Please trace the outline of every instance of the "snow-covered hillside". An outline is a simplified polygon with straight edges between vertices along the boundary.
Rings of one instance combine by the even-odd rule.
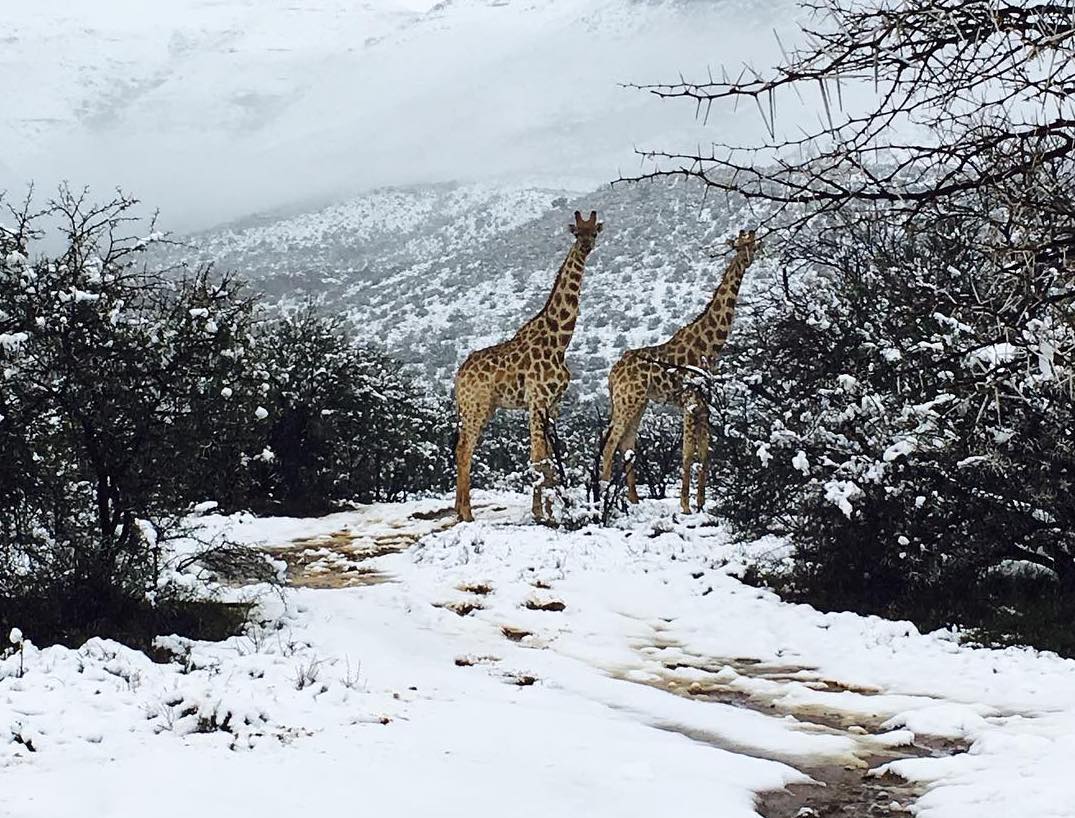
[[[727,258],[724,240],[741,228],[754,225],[757,217],[716,195],[704,201],[700,187],[682,181],[608,186],[585,192],[544,188],[477,185],[385,189],[333,206],[288,217],[269,218],[191,237],[192,250],[179,254],[190,260],[213,260],[220,268],[237,270],[274,296],[288,302],[307,297],[322,298],[331,309],[348,311],[363,332],[387,345],[393,353],[424,368],[435,381],[447,384],[460,360],[472,349],[507,338],[544,303],[556,271],[572,241],[566,227],[572,211],[596,209],[606,226],[586,267],[580,319],[567,359],[585,391],[603,390],[610,360],[628,347],[660,341],[702,309],[722,275]],[[740,320],[749,320],[751,292],[772,282],[772,260],[762,255],[744,282]]]
[[[850,815],[976,818],[985,815],[1055,818],[1072,815],[1071,753],[1075,750],[1075,662],[1027,649],[983,650],[960,645],[952,633],[919,634],[911,624],[791,605],[733,578],[744,559],[780,549],[778,541],[736,546],[710,517],[676,515],[662,502],[646,502],[618,527],[565,533],[527,524],[525,497],[482,494],[476,507],[479,522],[448,527],[443,499],[367,507],[317,520],[206,517],[202,526],[306,562],[306,571],[337,578],[263,599],[267,624],[222,643],[159,639],[171,660],[160,664],[114,642],[94,639],[78,650],[31,647],[0,662],[0,816],[38,818],[218,815],[265,818],[353,811],[397,816],[581,816],[631,818],[661,814],[756,818],[756,797],[770,816]],[[410,548],[389,555],[369,545],[410,536]]]
[[[748,60],[764,66],[778,50],[770,28],[782,27],[785,42],[795,38],[790,0],[444,0],[176,0],[170,2],[36,0],[5,3],[0,24],[0,189],[19,191],[33,178],[46,190],[60,177],[106,191],[120,185],[156,206],[172,228],[205,227],[226,219],[323,195],[340,198],[375,186],[461,180],[567,179],[597,184],[634,165],[633,148],[644,145],[692,145],[718,132],[722,138],[761,127],[755,111],[732,114],[702,130],[691,106],[667,104],[619,84],[662,80]]]

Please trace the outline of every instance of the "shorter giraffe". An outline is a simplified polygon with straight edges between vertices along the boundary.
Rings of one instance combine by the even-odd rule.
[[[711,370],[729,334],[740,284],[760,245],[755,239],[755,231],[740,231],[737,238],[727,243],[736,251],[718,287],[706,308],[695,320],[680,329],[666,342],[650,347],[628,350],[612,368],[608,379],[613,416],[604,441],[601,465],[601,479],[607,483],[611,478],[614,456],[618,447],[624,454],[629,502],[638,503],[634,462],[626,453],[634,449],[640,420],[649,401],[672,405],[683,411],[682,484],[680,502],[683,513],[690,513],[691,469],[696,458],[700,465],[697,487],[697,507],[703,508],[709,444],[709,411],[705,393],[691,380]]]
[[[529,409],[532,469],[540,473],[533,488],[532,514],[539,521],[550,511],[542,507],[542,487],[555,484],[555,476],[549,459],[551,448],[547,435],[547,422],[557,414],[560,401],[570,382],[570,372],[565,363],[565,353],[572,337],[579,310],[579,298],[585,263],[603,226],[593,211],[586,220],[576,210],[574,223],[568,226],[575,240],[558,272],[546,305],[508,341],[471,353],[457,371],[455,386],[459,423],[456,449],[457,483],[455,508],[460,520],[473,521],[470,499],[470,475],[472,456],[483,429],[497,408]]]

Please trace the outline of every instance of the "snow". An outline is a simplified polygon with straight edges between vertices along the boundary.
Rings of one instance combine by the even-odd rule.
[[[906,438],[897,441],[891,445],[887,447],[883,454],[882,459],[886,462],[892,462],[899,458],[912,453],[916,450],[917,446],[913,439]]]
[[[793,467],[808,477],[810,471],[809,462],[807,455],[803,450],[798,450],[791,462]]]
[[[25,332],[17,332],[15,333],[0,333],[0,348],[4,348],[12,351],[16,351],[29,339],[29,335]]]
[[[850,393],[855,391],[859,384],[858,380],[850,374],[845,373],[837,376],[837,382],[838,388],[842,391]]]
[[[853,507],[850,500],[861,493],[861,489],[852,481],[832,480],[825,483],[825,500],[837,506],[846,517],[850,518],[853,512]]]
[[[967,355],[968,364],[976,364],[984,368],[995,367],[1015,360],[1023,353],[1020,348],[1010,343],[998,343],[985,346],[975,350]]]
[[[767,466],[772,459],[772,455],[770,451],[770,444],[763,441],[756,442],[756,454],[763,466]]]
[[[193,519],[208,532],[278,548],[300,538],[312,549],[347,534],[359,545],[405,534],[417,539],[408,549],[369,561],[386,582],[333,590],[299,589],[262,597],[263,626],[217,645],[169,637],[158,641],[175,659],[160,665],[118,644],[95,638],[79,649],[25,647],[25,675],[17,677],[15,656],[0,661],[0,735],[19,737],[0,745],[5,794],[0,816],[144,815],[147,805],[166,818],[194,813],[268,816],[336,812],[345,804],[396,816],[643,816],[671,810],[683,815],[754,816],[754,793],[807,779],[802,770],[824,763],[859,766],[882,749],[905,747],[918,736],[943,737],[967,745],[968,752],[891,761],[887,768],[923,786],[916,813],[931,818],[1001,815],[1071,816],[1073,788],[1068,768],[1075,746],[1075,662],[1026,649],[984,650],[962,645],[950,631],[922,635],[910,624],[783,603],[773,593],[744,585],[728,573],[747,556],[776,548],[773,540],[735,545],[721,525],[705,515],[679,515],[666,502],[645,502],[616,527],[567,532],[525,524],[527,497],[475,492],[477,523],[448,526],[444,499],[367,506],[315,520],[209,514]],[[688,694],[709,685],[765,704],[757,709]],[[851,725],[844,731],[810,724],[811,712]],[[161,799],[164,774],[182,790]]]

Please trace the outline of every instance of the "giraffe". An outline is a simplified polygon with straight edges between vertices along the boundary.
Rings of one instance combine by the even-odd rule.
[[[755,239],[755,231],[740,230],[737,238],[727,242],[735,251],[720,284],[703,312],[662,344],[626,351],[610,372],[608,380],[612,409],[612,418],[604,440],[601,464],[601,480],[610,481],[615,452],[618,447],[624,454],[634,449],[640,420],[649,400],[678,407],[683,413],[682,481],[680,502],[683,513],[690,513],[691,468],[696,458],[700,463],[697,488],[697,507],[701,510],[704,500],[709,441],[709,412],[707,402],[699,387],[688,382],[692,370],[699,374],[712,368],[729,334],[740,284],[760,245]],[[625,463],[629,502],[638,503],[634,463],[629,458]]]
[[[457,478],[455,509],[460,520],[473,521],[470,499],[470,473],[473,454],[483,429],[497,408],[527,408],[529,417],[532,468],[541,475],[533,487],[532,512],[535,520],[541,520],[550,509],[542,509],[542,486],[551,486],[555,479],[549,459],[550,447],[547,437],[547,423],[558,411],[559,403],[570,381],[570,372],[565,363],[565,352],[571,340],[579,311],[579,299],[585,263],[603,226],[594,210],[586,220],[575,210],[574,222],[567,226],[575,240],[557,274],[548,300],[538,314],[523,325],[511,340],[470,353],[456,374],[455,391],[459,420],[456,456]]]

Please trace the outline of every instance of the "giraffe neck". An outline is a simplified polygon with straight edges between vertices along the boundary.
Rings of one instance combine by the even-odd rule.
[[[551,292],[545,305],[534,321],[544,321],[548,339],[562,353],[566,351],[572,337],[579,311],[579,298],[588,250],[583,250],[577,240],[572,246],[558,272]]]
[[[746,255],[736,254],[726,269],[721,282],[705,309],[696,319],[681,330],[677,335],[683,334],[679,341],[688,347],[692,358],[697,358],[699,363],[711,363],[721,352],[729,334],[735,310],[739,290],[744,274],[751,262]]]

